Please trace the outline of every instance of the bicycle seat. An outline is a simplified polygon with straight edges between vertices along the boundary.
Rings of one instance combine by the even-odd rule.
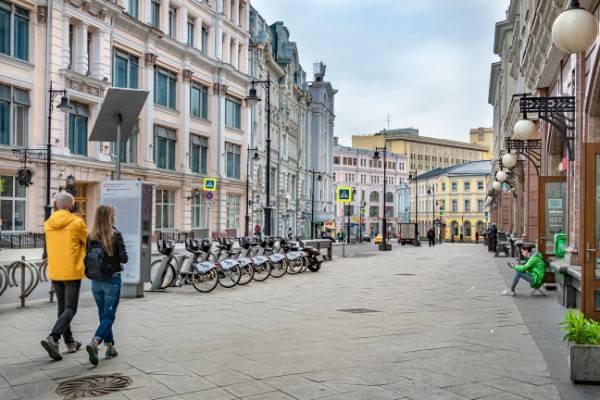
[[[171,245],[167,245],[167,242],[164,240],[157,240],[157,250],[162,254],[166,256],[169,256],[173,251],[173,246]]]
[[[230,250],[226,251],[226,253],[230,256],[234,256],[238,255],[238,252],[236,251],[228,251]]]

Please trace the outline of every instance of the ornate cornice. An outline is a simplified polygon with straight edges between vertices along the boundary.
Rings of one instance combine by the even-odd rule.
[[[193,77],[193,71],[188,69],[184,69],[182,73],[183,81],[188,83],[192,81]]]
[[[155,64],[157,60],[158,56],[156,54],[152,53],[145,53],[144,56],[144,61],[146,66],[150,66]]]
[[[38,5],[40,6],[37,6],[37,19],[38,23],[43,24],[47,24],[48,12],[47,6],[42,5]]]

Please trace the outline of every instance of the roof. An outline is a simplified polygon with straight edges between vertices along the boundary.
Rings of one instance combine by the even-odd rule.
[[[360,154],[368,155],[369,157],[373,157],[374,149],[367,149],[354,147],[344,146],[339,144],[335,144],[333,150],[334,154],[338,151],[347,151]],[[403,154],[393,152],[390,150],[387,151],[387,156],[393,156],[397,158],[407,158],[407,156]]]
[[[488,176],[491,169],[491,160],[481,160],[460,164],[459,164],[444,168],[437,168],[417,176],[417,179],[427,179],[444,175],[449,176]]]
[[[391,142],[401,140],[412,142],[416,142],[431,145],[460,148],[470,150],[485,152],[489,151],[489,147],[485,145],[475,144],[466,142],[423,136],[419,136],[418,131],[413,128],[408,128],[403,130],[394,130],[386,131],[384,136],[386,142]],[[366,135],[353,135],[353,137],[378,137],[382,136],[382,132],[378,132],[378,133]],[[417,134],[413,134],[416,130]]]

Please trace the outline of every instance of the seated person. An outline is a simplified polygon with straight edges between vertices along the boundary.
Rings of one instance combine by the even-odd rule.
[[[530,284],[533,289],[539,289],[544,281],[545,267],[545,263],[541,254],[537,251],[534,252],[531,245],[523,245],[521,249],[521,254],[527,261],[522,265],[515,265],[511,261],[507,262],[508,266],[515,269],[515,274],[511,286],[501,293],[503,295],[515,296],[515,288],[521,278],[530,283]]]

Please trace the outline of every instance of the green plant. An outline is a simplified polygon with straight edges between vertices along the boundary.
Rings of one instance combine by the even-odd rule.
[[[583,313],[578,310],[569,310],[561,324],[565,332],[564,340],[578,344],[587,345],[600,345],[600,326],[597,322],[586,319]]]

